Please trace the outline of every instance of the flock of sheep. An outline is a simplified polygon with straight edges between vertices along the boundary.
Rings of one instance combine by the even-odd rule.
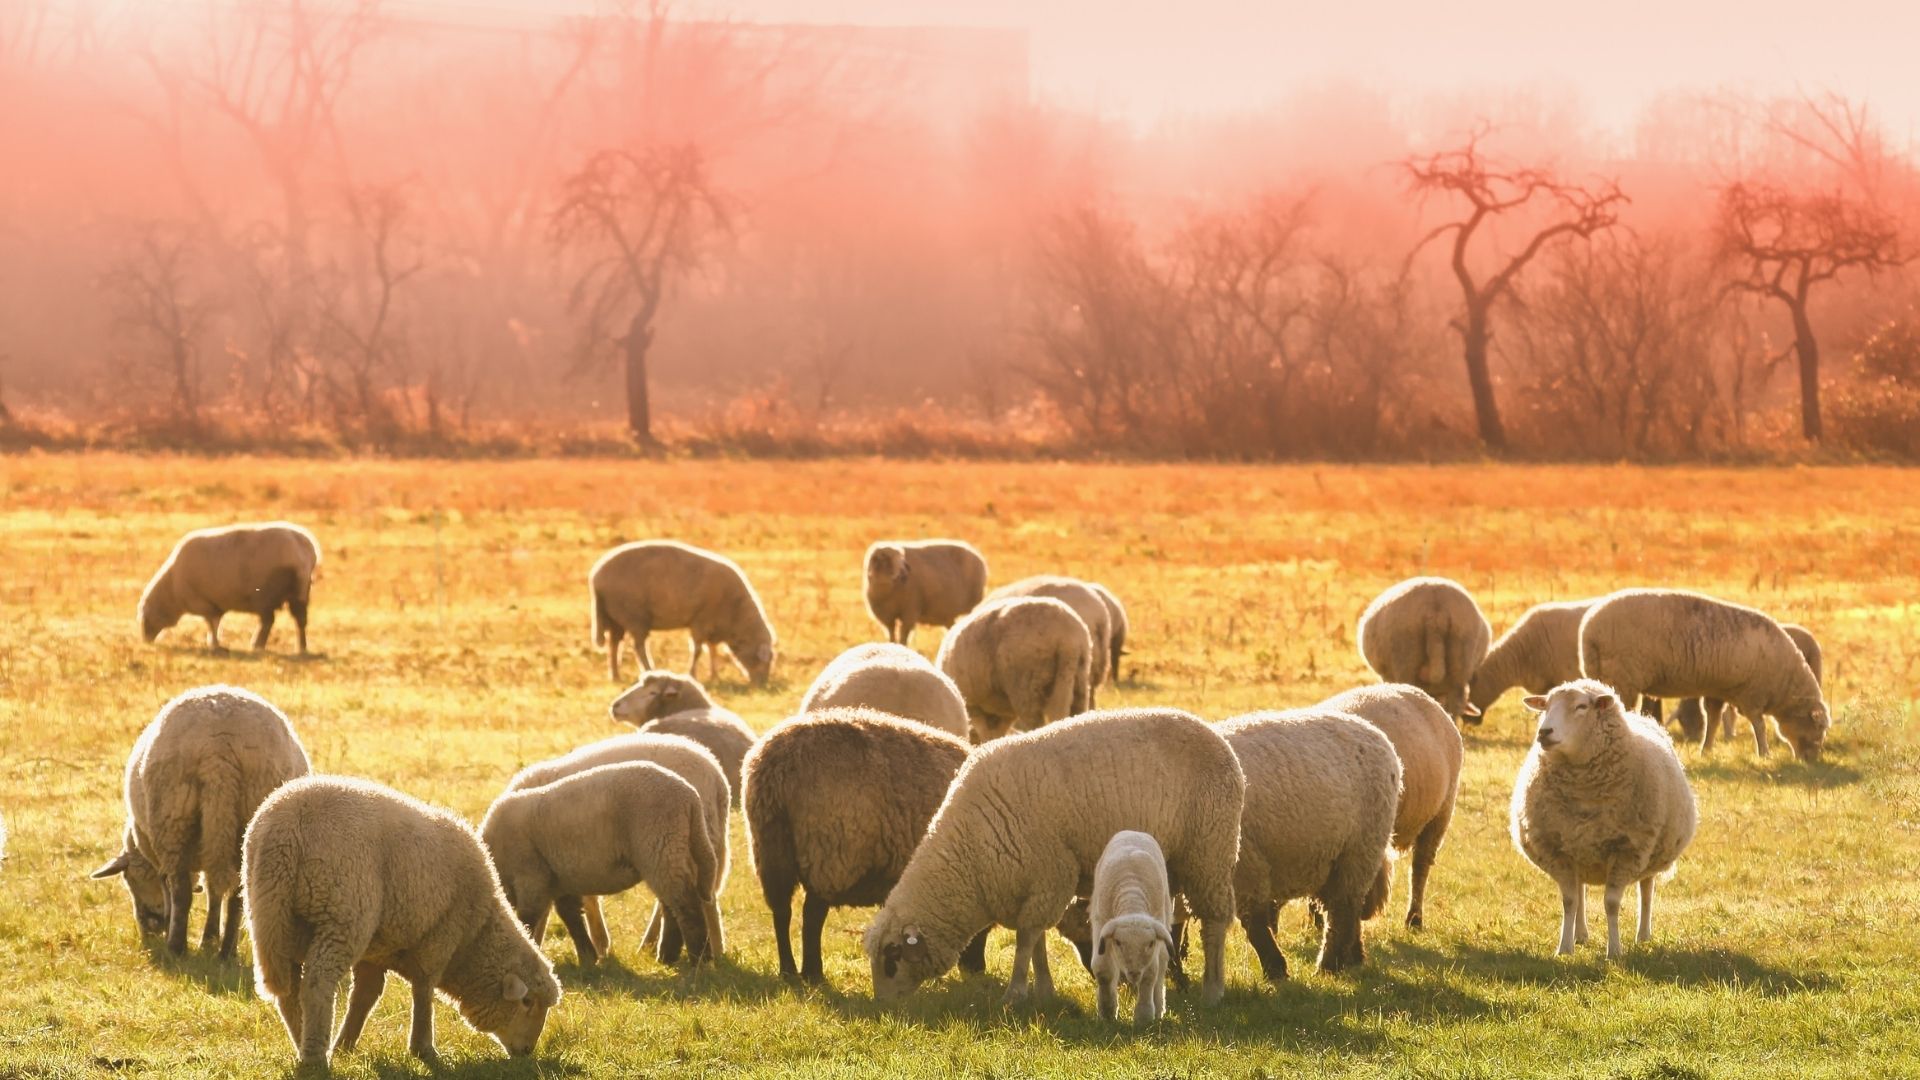
[[[665,963],[708,960],[726,949],[717,900],[729,873],[728,813],[739,806],[786,978],[820,982],[822,930],[831,907],[879,905],[863,940],[877,999],[897,997],[955,967],[981,972],[989,927],[1016,932],[1008,1001],[1052,992],[1043,938],[1057,926],[1095,977],[1100,1015],[1114,1017],[1120,984],[1132,987],[1136,1024],[1162,1016],[1166,979],[1185,987],[1186,922],[1199,920],[1205,1004],[1222,998],[1226,933],[1237,918],[1270,981],[1288,973],[1274,934],[1281,905],[1307,897],[1324,929],[1318,965],[1330,973],[1364,962],[1361,925],[1386,905],[1397,853],[1413,852],[1406,924],[1421,927],[1426,886],[1457,798],[1463,749],[1459,728],[1517,685],[1540,720],[1510,804],[1515,846],[1560,888],[1562,954],[1586,940],[1585,889],[1603,886],[1610,958],[1621,955],[1619,908],[1627,886],[1639,888],[1638,941],[1650,938],[1654,883],[1673,869],[1697,824],[1693,793],[1658,714],[1659,698],[1679,700],[1709,746],[1726,704],[1750,718],[1762,754],[1770,718],[1803,760],[1818,756],[1828,724],[1813,639],[1754,610],[1679,590],[1628,590],[1589,602],[1534,607],[1497,644],[1471,595],[1446,578],[1415,578],[1381,593],[1359,620],[1360,652],[1381,680],[1313,706],[1209,722],[1173,708],[1094,710],[1099,689],[1117,676],[1131,627],[1118,597],[1101,586],[1064,577],[1034,577],[988,593],[986,560],[964,542],[875,543],[864,563],[867,604],[890,641],[851,648],[819,672],[794,716],[759,737],[693,678],[705,649],[712,680],[722,645],[756,685],[770,678],[777,642],[763,607],[739,566],[718,555],[664,540],[616,547],[591,569],[592,633],[616,682],[627,636],[645,669],[609,712],[637,729],[521,770],[474,828],[458,816],[366,780],[315,775],[287,717],[258,695],[221,685],[189,691],[167,704],[135,743],[124,778],[128,817],[122,852],[93,876],[123,876],[140,927],[184,951],[193,892],[203,876],[209,910],[201,946],[231,957],[245,912],[259,993],[275,1002],[303,1063],[353,1047],[390,971],[413,985],[411,1051],[431,1056],[436,991],[513,1054],[530,1054],[562,989],[539,942],[555,912],[586,965],[611,947],[599,899],[645,884],[658,900],[641,943]],[[139,616],[148,641],[189,613],[206,618],[213,646],[225,611],[259,615],[258,649],[283,603],[303,633],[318,544],[299,526],[275,523],[189,533],[145,590]],[[650,634],[686,629],[694,658],[688,675],[653,668]],[[933,664],[906,645],[920,625],[949,626]],[[790,936],[794,892],[804,893],[799,960]],[[333,1036],[335,989],[351,983],[344,1023]]]

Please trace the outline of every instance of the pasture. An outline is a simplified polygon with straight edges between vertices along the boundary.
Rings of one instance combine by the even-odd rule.
[[[1379,588],[1421,571],[1453,576],[1473,591],[1499,633],[1530,603],[1645,583],[1696,587],[1807,624],[1824,640],[1835,725],[1821,764],[1755,759],[1745,732],[1708,758],[1683,750],[1702,810],[1698,838],[1660,897],[1654,941],[1607,965],[1598,942],[1558,959],[1556,890],[1511,848],[1506,807],[1532,722],[1511,694],[1468,737],[1461,803],[1429,888],[1425,931],[1403,928],[1404,867],[1386,918],[1367,924],[1368,965],[1349,977],[1313,972],[1314,936],[1297,904],[1280,918],[1294,979],[1269,989],[1237,927],[1230,940],[1228,1000],[1216,1009],[1170,990],[1167,1021],[1146,1033],[1097,1021],[1091,983],[1062,941],[1049,942],[1061,998],[1033,1008],[1001,1009],[1012,934],[993,935],[986,978],[946,977],[891,1011],[874,1006],[858,939],[867,911],[836,911],[827,928],[827,989],[798,991],[782,983],[738,816],[724,909],[731,951],[713,970],[666,970],[636,951],[646,898],[611,899],[614,957],[583,971],[557,927],[546,939],[566,991],[535,1059],[514,1062],[440,1006],[440,1073],[405,1055],[406,992],[391,984],[358,1049],[335,1062],[341,1077],[892,1076],[1897,1077],[1920,1067],[1920,472],[1864,468],[1269,467],[923,463],[217,461],[99,455],[0,457],[0,809],[12,833],[0,882],[0,1076],[282,1076],[293,1054],[273,1009],[253,996],[250,971],[193,953],[177,961],[137,935],[121,884],[85,879],[119,847],[121,770],[135,734],[175,692],[214,681],[248,686],[289,713],[319,771],[365,775],[476,819],[518,766],[612,733],[604,658],[589,646],[586,568],[609,545],[671,536],[730,554],[752,575],[781,636],[773,685],[754,692],[730,669],[712,693],[763,730],[789,713],[817,669],[844,647],[879,636],[859,597],[861,552],[880,536],[964,536],[989,555],[994,582],[1056,569],[1108,583],[1129,603],[1134,629],[1125,680],[1102,705],[1169,704],[1211,717],[1309,703],[1366,679],[1352,640],[1355,617]],[[209,655],[195,619],[144,646],[134,623],[138,592],[180,533],[203,524],[278,517],[308,524],[326,552],[313,599],[312,660],[291,659],[292,625],[283,617],[265,656],[244,652],[255,623],[236,614],[224,628],[231,655]],[[685,637],[656,635],[656,660],[684,665]]]

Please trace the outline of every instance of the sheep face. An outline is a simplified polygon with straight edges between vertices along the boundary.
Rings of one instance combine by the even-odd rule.
[[[500,981],[498,998],[489,1000],[460,1002],[461,1015],[475,1029],[491,1036],[512,1056],[523,1057],[532,1053],[542,1032],[547,1013],[558,1001],[560,994],[558,983],[549,972],[507,972]]]
[[[897,545],[880,545],[870,550],[866,568],[868,586],[871,591],[887,593],[905,583],[911,574],[904,549]]]
[[[1526,706],[1540,713],[1535,741],[1544,754],[1578,764],[1591,759],[1601,742],[1600,732],[1609,714],[1617,715],[1620,706],[1618,699],[1609,688],[1590,679],[1558,686],[1547,696],[1533,695],[1525,699]]]
[[[737,646],[730,644],[729,648],[747,674],[752,685],[756,687],[765,687],[769,682],[775,659],[774,647],[771,641],[760,641]]]
[[[685,678],[675,673],[660,671],[651,671],[643,674],[639,681],[618,697],[610,706],[609,713],[613,720],[637,726],[695,704],[690,700],[694,695],[686,693]]]
[[[167,900],[163,877],[151,863],[134,848],[129,837],[128,843],[114,859],[91,874],[93,880],[121,876],[129,892],[137,924],[142,932],[148,934],[164,933],[168,929]]]
[[[142,598],[139,614],[143,639],[148,644],[154,643],[161,632],[171,628],[178,623],[180,615],[166,609],[166,605],[150,594]]]
[[[1799,703],[1784,710],[1775,717],[1782,734],[1792,747],[1796,757],[1801,761],[1813,762],[1818,760],[1822,751],[1825,735],[1830,725],[1830,718],[1824,702],[1815,701],[1810,703]]]
[[[921,983],[937,977],[945,971],[933,958],[925,936],[914,927],[894,928],[885,922],[877,920],[866,936],[866,949],[870,960],[875,1000],[883,1002],[896,999],[910,993]]]
[[[1138,987],[1153,985],[1155,980],[1164,976],[1173,945],[1170,931],[1163,923],[1143,913],[1115,917],[1107,922],[1095,944],[1091,968],[1096,978]]]

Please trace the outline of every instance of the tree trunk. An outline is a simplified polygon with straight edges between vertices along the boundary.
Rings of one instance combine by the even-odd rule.
[[[1800,379],[1803,435],[1809,442],[1819,443],[1823,437],[1819,397],[1819,349],[1804,302],[1791,306]]]
[[[1504,453],[1508,447],[1493,388],[1488,358],[1491,333],[1488,324],[1488,311],[1483,307],[1470,305],[1463,333],[1465,361],[1472,394],[1479,435],[1487,448],[1497,453]]]
[[[652,445],[649,387],[648,383],[647,358],[652,336],[651,329],[636,315],[624,340],[626,377],[626,391],[630,431],[636,440],[644,445]]]

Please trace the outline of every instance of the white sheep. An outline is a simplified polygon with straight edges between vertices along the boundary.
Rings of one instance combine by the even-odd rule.
[[[1170,885],[1201,920],[1205,963],[1202,1000],[1215,1005],[1225,992],[1223,942],[1235,912],[1233,878],[1246,780],[1232,748],[1210,724],[1177,710],[1135,709],[1094,713],[988,743],[969,755],[916,852],[864,936],[877,1000],[894,999],[951,968],[962,948],[991,924],[1010,926],[1017,933],[1013,972],[1004,998],[1011,1003],[1028,997],[1028,965],[1034,967],[1034,992],[1043,999],[1053,992],[1043,946],[1046,930],[1057,923],[1073,897],[1090,893],[1098,857],[1115,832],[1133,828],[1155,836],[1165,853]]]
[[[1508,690],[1518,686],[1531,694],[1545,694],[1554,687],[1580,677],[1579,624],[1595,600],[1583,600],[1541,603],[1530,608],[1495,642],[1474,671],[1469,683],[1467,719],[1475,723]]]
[[[883,902],[914,852],[969,750],[964,739],[900,718],[861,708],[833,708],[799,715],[776,726],[749,753],[744,769],[744,809],[753,864],[770,911],[782,977],[816,983],[823,981],[821,934],[832,907],[874,905]],[[796,966],[791,940],[792,901],[796,887],[805,890],[802,912],[802,958]],[[984,932],[960,956],[963,969],[984,971]]]
[[[801,701],[801,713],[837,707],[863,707],[919,722],[965,739],[969,726],[965,701],[954,681],[912,649],[893,643],[871,643],[856,646],[840,654],[820,672]]]
[[[131,895],[137,924],[147,932],[165,931],[168,949],[177,955],[186,949],[189,918],[197,879],[204,875],[209,909],[200,948],[210,951],[217,939],[222,959],[234,955],[242,912],[241,871],[243,833],[257,808],[281,784],[310,772],[309,760],[285,715],[249,690],[212,685],[183,693],[164,705],[136,741],[125,771],[124,792],[128,815],[120,854],[91,875],[96,879],[122,875]]]
[[[1097,981],[1097,1009],[1103,1020],[1116,1017],[1118,984],[1125,982],[1135,995],[1134,1023],[1138,1025],[1158,1021],[1165,1013],[1165,977],[1174,947],[1170,926],[1175,915],[1163,852],[1151,835],[1123,829],[1112,837],[1095,867],[1089,903],[1089,920],[1094,932],[1090,968]]]
[[[460,817],[379,785],[351,778],[312,776],[287,782],[263,803],[247,829],[243,865],[257,989],[261,997],[274,1001],[302,1064],[327,1064],[336,988],[351,971],[352,989],[334,1052],[351,1051],[383,989],[387,970],[412,982],[412,1022],[408,1048],[421,1059],[434,1059],[433,1008],[436,989],[454,1000],[468,1025],[493,1037],[513,1056],[530,1055],[561,990],[548,961],[513,915],[481,840]]]
[[[1582,673],[1617,690],[1625,706],[1639,702],[1644,697],[1673,699],[1703,697],[1726,702],[1760,725],[1771,715],[1801,761],[1818,760],[1830,722],[1821,687],[1798,647],[1776,621],[1760,611],[1689,591],[1634,588],[1614,593],[1596,602],[1581,623]]]
[[[226,612],[237,611],[258,615],[260,623],[252,648],[265,648],[279,608],[285,604],[297,628],[299,654],[308,654],[306,633],[311,586],[321,553],[313,535],[301,526],[282,521],[195,530],[181,539],[144,590],[138,609],[144,640],[150,643],[187,614],[197,615],[207,622],[209,648],[220,651],[219,626]]]
[[[633,725],[643,732],[678,735],[693,739],[715,755],[727,776],[735,805],[739,806],[741,763],[758,736],[736,713],[716,705],[697,679],[671,671],[654,670],[643,672],[638,681],[611,704],[609,714],[614,721]]]
[[[864,566],[865,595],[869,611],[887,632],[889,642],[907,645],[917,625],[950,626],[980,603],[988,576],[987,560],[973,547],[959,540],[879,541],[867,550]]]
[[[1096,708],[1098,688],[1106,683],[1111,659],[1112,615],[1106,601],[1094,587],[1076,579],[1055,575],[1038,575],[1007,584],[990,592],[983,602],[987,604],[1021,598],[1051,598],[1065,603],[1082,620],[1091,645],[1087,708]]]
[[[1109,667],[1111,680],[1117,684],[1121,678],[1121,661],[1130,632],[1130,625],[1127,611],[1116,594],[1106,586],[1096,582],[1088,582],[1089,587],[1098,594],[1108,609],[1110,626],[1109,641],[1110,663]]]
[[[1417,577],[1400,582],[1377,596],[1361,615],[1356,634],[1362,658],[1382,681],[1415,685],[1436,699],[1451,716],[1469,717],[1468,682],[1488,651],[1491,629],[1470,594],[1454,580],[1436,577]]]
[[[1716,741],[1716,734],[1730,739],[1734,733],[1734,715],[1722,701],[1690,698],[1683,701],[1676,707],[1675,716],[1683,732],[1700,737],[1702,752],[1711,752]],[[1822,648],[1809,630],[1797,624],[1783,623],[1781,628],[1795,644],[1813,675],[1816,683],[1824,685],[1824,663]],[[1748,717],[1758,753],[1763,758],[1769,752],[1765,717]]]
[[[710,682],[718,676],[718,657],[714,647],[724,644],[755,687],[768,683],[775,658],[775,636],[758,596],[737,564],[718,554],[673,541],[648,541],[628,544],[610,550],[596,562],[589,575],[593,604],[593,644],[607,648],[610,678],[619,682],[619,652],[623,636],[631,635],[644,669],[654,667],[646,641],[654,630],[688,629],[691,642],[690,675],[695,673],[702,648],[708,650]]]
[[[935,665],[954,682],[966,704],[972,741],[983,744],[1014,729],[1028,731],[1088,710],[1090,697],[1091,642],[1084,624],[1067,604],[1048,598],[1025,598],[985,604],[955,625],[943,639]]]
[[[1622,894],[1627,884],[1639,883],[1639,942],[1651,940],[1655,879],[1669,875],[1695,832],[1698,812],[1683,767],[1664,728],[1649,718],[1626,712],[1612,688],[1587,678],[1526,699],[1527,706],[1541,713],[1535,742],[1519,771],[1511,805],[1511,832],[1518,850],[1559,885],[1563,915],[1559,951],[1564,956],[1587,939],[1583,892],[1588,885],[1604,885],[1609,959],[1622,954],[1618,920]]]
[[[510,791],[493,801],[478,830],[494,863],[507,900],[537,942],[541,941],[549,915],[557,909],[584,966],[596,963],[599,954],[586,925],[580,897],[614,895],[643,883],[653,892],[685,939],[687,954],[696,963],[713,958],[723,939],[714,883],[720,875],[719,857],[711,841],[705,805],[698,790],[674,772],[648,761],[600,765],[541,786]]]

